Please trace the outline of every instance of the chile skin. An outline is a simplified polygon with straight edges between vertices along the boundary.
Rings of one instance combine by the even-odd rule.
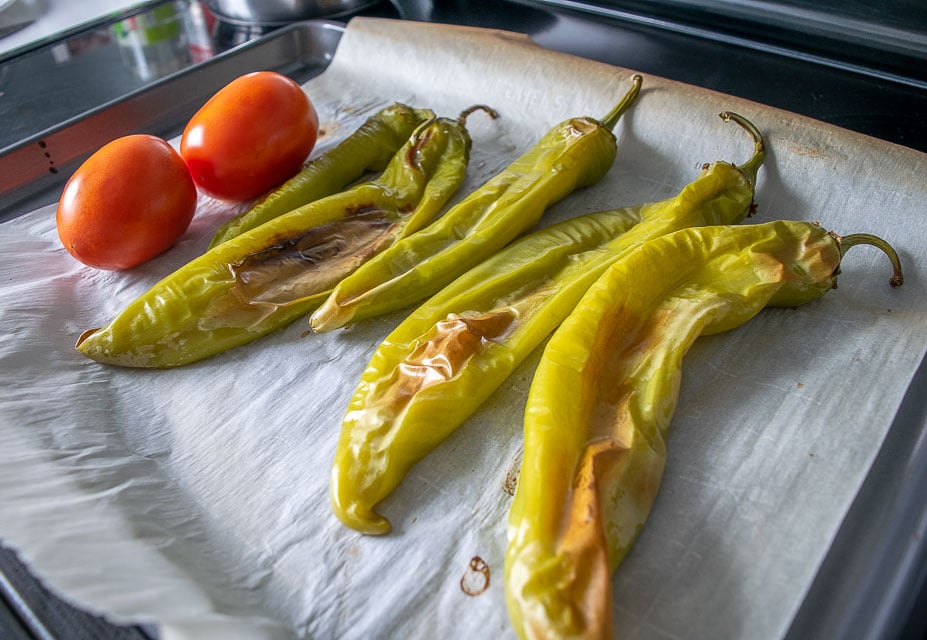
[[[520,476],[509,519],[506,564],[506,599],[513,625],[521,638],[613,638],[611,577],[643,527],[659,487],[666,459],[665,440],[678,397],[683,358],[697,336],[722,332],[740,326],[768,305],[796,306],[819,298],[834,287],[842,251],[836,238],[812,223],[779,221],[758,225],[689,228],[647,242],[615,264],[596,281],[547,344],[531,386],[524,421],[525,446]]]
[[[421,126],[394,156],[381,177],[307,204],[216,246],[160,281],[128,306],[107,327],[83,333],[76,348],[86,356],[103,363],[134,367],[168,368],[187,364],[247,343],[280,328],[314,310],[340,279],[400,238],[420,228],[439,213],[463,181],[469,159],[470,139],[462,121],[440,118]]]
[[[669,200],[577,217],[524,237],[459,277],[413,312],[382,342],[366,368],[345,415],[331,476],[331,500],[335,514],[348,526],[370,535],[389,532],[389,521],[376,511],[376,505],[397,487],[411,467],[457,429],[570,312],[586,290],[610,264],[641,243],[686,226],[741,222],[753,209],[753,181],[763,156],[761,141],[757,138],[754,156],[743,168],[719,161],[705,166],[698,178]]]

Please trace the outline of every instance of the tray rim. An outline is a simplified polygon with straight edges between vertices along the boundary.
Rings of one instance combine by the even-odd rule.
[[[171,137],[179,133],[184,123],[207,98],[229,81],[245,72],[268,68],[277,70],[303,82],[321,73],[328,66],[345,29],[345,23],[332,20],[319,19],[298,22],[276,30],[156,81],[36,133],[0,150],[0,223],[54,202],[66,180],[81,163],[107,141],[123,135],[142,132]],[[150,107],[159,103],[172,105],[166,115]],[[290,56],[273,58],[273,50],[290,48]],[[184,94],[178,105],[171,100],[180,91]]]

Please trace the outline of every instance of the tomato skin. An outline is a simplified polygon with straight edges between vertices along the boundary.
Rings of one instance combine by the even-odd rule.
[[[197,191],[181,157],[166,141],[155,136],[139,134],[119,138],[103,146],[80,166],[66,183],[57,208],[56,220],[59,236],[66,250],[79,261],[96,268],[111,270],[121,270],[136,266],[162,253],[172,246],[188,228],[196,209]]]
[[[222,200],[239,201],[250,200],[265,193],[297,173],[314,146],[318,135],[319,120],[316,111],[309,98],[298,84],[286,76],[275,72],[261,71],[240,76],[218,91],[189,121],[182,134],[180,151],[196,184],[203,192]]]

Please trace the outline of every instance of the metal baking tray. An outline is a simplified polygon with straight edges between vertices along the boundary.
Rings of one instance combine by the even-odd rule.
[[[212,94],[239,75],[256,70],[275,70],[302,82],[319,74],[328,66],[344,30],[344,23],[317,20],[295,23],[168,76],[115,100],[110,101],[0,150],[0,223],[56,201],[66,179],[92,152],[116,137],[143,132],[169,138],[180,133],[184,124]]]

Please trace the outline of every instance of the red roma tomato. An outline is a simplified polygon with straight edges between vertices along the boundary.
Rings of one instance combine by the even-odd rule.
[[[236,201],[249,200],[265,193],[297,173],[314,146],[317,138],[319,122],[315,108],[299,85],[284,75],[267,71],[248,74],[234,80],[219,91],[190,119],[182,135],[180,151],[194,180],[202,191],[219,199]]]
[[[158,255],[172,246],[187,229],[195,212],[197,194],[195,186],[180,155],[163,139],[149,135],[130,135],[110,142],[97,151],[78,168],[65,185],[57,210],[56,218],[59,237],[69,253],[85,264],[102,269],[119,270],[135,266]]]

